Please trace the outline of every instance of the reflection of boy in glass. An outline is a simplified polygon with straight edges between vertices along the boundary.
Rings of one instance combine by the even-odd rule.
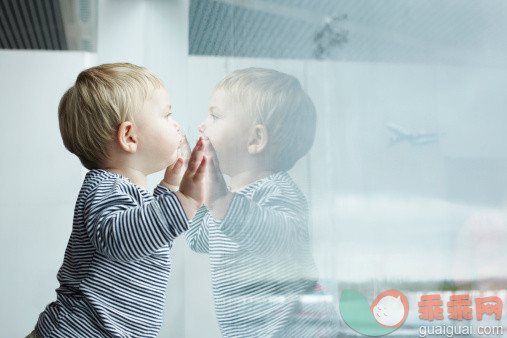
[[[301,324],[295,319],[297,298],[315,285],[311,280],[314,265],[310,250],[308,227],[308,207],[306,199],[286,171],[293,167],[296,161],[308,152],[314,140],[316,122],[315,107],[296,78],[273,70],[250,68],[230,73],[218,83],[211,98],[208,117],[199,125],[199,130],[207,141],[209,163],[204,207],[197,212],[186,235],[187,242],[194,251],[210,254],[213,290],[218,321],[222,334],[227,337],[268,337],[284,335],[288,329]],[[221,172],[231,176],[231,192],[227,187]]]

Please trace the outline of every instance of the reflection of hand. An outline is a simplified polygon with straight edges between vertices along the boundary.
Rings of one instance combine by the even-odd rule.
[[[178,157],[175,163],[170,166],[166,169],[164,177],[160,184],[166,187],[173,191],[179,190],[178,189],[184,173],[188,165],[190,154],[190,148],[187,140],[185,135],[182,135],[182,143],[180,148],[178,151]]]
[[[202,206],[204,198],[204,180],[207,164],[207,160],[204,156],[204,151],[205,147],[204,142],[201,137],[198,141],[196,146],[192,152],[188,162],[188,166],[181,179],[180,188],[176,193],[188,218],[193,218],[197,210]]]
[[[208,137],[205,141],[206,148],[205,152],[209,162],[206,171],[206,182],[204,199],[204,203],[216,219],[221,219],[225,214],[232,198],[232,193],[228,191],[227,185],[220,169],[219,162],[214,148]]]

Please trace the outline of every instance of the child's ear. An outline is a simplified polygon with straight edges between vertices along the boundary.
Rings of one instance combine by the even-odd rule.
[[[125,121],[119,126],[117,134],[117,139],[120,146],[123,150],[127,152],[132,153],[136,152],[138,143],[137,135],[135,133],[135,127],[133,123],[129,121]]]
[[[258,124],[253,127],[248,144],[248,151],[250,155],[258,154],[264,151],[268,143],[268,132],[266,126],[261,124]]]

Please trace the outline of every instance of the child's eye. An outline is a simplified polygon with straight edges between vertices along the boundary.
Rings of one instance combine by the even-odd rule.
[[[173,113],[172,112],[167,114],[166,113],[165,117],[168,118],[171,116],[172,116]]]
[[[218,119],[218,116],[214,115],[216,114],[211,113],[210,115],[214,121],[215,120]]]

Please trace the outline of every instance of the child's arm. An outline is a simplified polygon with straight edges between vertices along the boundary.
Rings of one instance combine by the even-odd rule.
[[[190,221],[188,230],[185,234],[186,241],[189,247],[194,251],[200,253],[209,253],[209,231],[207,222],[209,217],[209,212],[207,208],[203,205],[197,212],[193,219]]]
[[[286,253],[309,242],[307,210],[306,204],[302,201],[287,201],[288,197],[281,194],[276,186],[270,182],[256,193],[270,197],[257,202],[239,194],[234,193],[223,218],[217,221],[219,229],[231,239],[247,250],[261,254]]]
[[[206,160],[203,156],[204,146],[197,146],[192,155],[189,166],[182,179],[180,191],[161,194],[148,204],[139,206],[128,193],[107,187],[104,191],[97,190],[94,197],[85,207],[85,219],[86,229],[92,243],[99,252],[115,260],[126,261],[136,260],[154,252],[164,245],[173,240],[188,228],[188,219],[194,216],[198,208],[202,206],[203,196],[202,188]]]
[[[137,260],[154,252],[169,242],[173,240],[188,228],[188,221],[182,207],[174,193],[163,194],[150,203],[140,206],[135,201],[129,194],[116,191],[107,186],[107,196],[99,196],[102,192],[98,190],[95,195],[95,199],[91,200],[85,208],[85,222],[87,233],[94,247],[101,253],[114,260],[125,261]]]
[[[189,247],[194,251],[201,253],[209,253],[208,240],[208,231],[207,224],[205,222],[209,216],[208,210],[203,206],[197,212],[193,219],[189,223],[189,228],[185,235]],[[182,151],[179,154],[178,159],[175,164],[167,168],[163,179],[154,191],[154,195],[170,191],[178,191],[185,168],[188,164],[188,156],[191,152],[185,135],[183,135]]]
[[[175,192],[185,212],[188,219],[192,219],[195,215],[197,210],[203,205],[204,197],[204,177],[207,164],[207,159],[204,155],[205,144],[203,139],[200,137],[193,151],[189,160],[188,167],[183,176],[180,184],[179,191]]]
[[[239,194],[229,192],[219,167],[218,160],[209,139],[206,144],[209,157],[209,163],[207,171],[207,184],[205,196],[205,203],[222,231],[231,239],[247,250],[265,254],[269,254],[274,252],[283,253],[297,245],[309,241],[307,228],[308,220],[308,210],[305,199],[300,197],[289,188],[284,193],[283,188],[277,187],[273,182],[269,182],[257,192],[260,202],[256,202]]]

